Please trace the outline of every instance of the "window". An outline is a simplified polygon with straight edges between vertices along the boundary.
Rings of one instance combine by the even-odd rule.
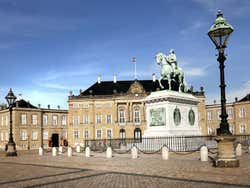
[[[210,127],[208,127],[208,135],[212,135],[213,133],[213,129]]]
[[[73,116],[73,125],[78,125],[79,123],[79,116]]]
[[[21,131],[20,140],[27,140],[27,132],[25,131]]]
[[[74,109],[78,109],[80,105],[77,103],[73,103],[73,107]]]
[[[233,108],[228,108],[228,119],[233,119]]]
[[[43,131],[43,140],[48,140],[48,131]]]
[[[90,131],[86,130],[84,132],[84,138],[87,139],[89,138],[89,132]]]
[[[106,108],[112,108],[112,103],[107,103],[106,106]]]
[[[80,136],[80,132],[78,130],[74,130],[74,135],[73,135],[75,140],[77,140]]]
[[[217,110],[217,119],[220,120],[221,119],[220,114],[221,116],[221,110]]]
[[[26,115],[27,114],[21,114],[21,125],[26,125],[27,120]]]
[[[111,124],[112,122],[112,115],[111,114],[107,114],[107,124]]]
[[[83,118],[83,122],[84,124],[88,124],[89,120],[89,119],[88,115],[84,115]]]
[[[124,109],[120,109],[119,112],[119,123],[123,123],[121,124],[125,123],[125,113]]]
[[[1,131],[0,136],[1,141],[4,141],[4,133],[2,132]]]
[[[8,124],[9,120],[7,114],[6,116],[6,126],[8,126]]]
[[[32,125],[37,125],[37,115],[32,115]]]
[[[4,116],[1,116],[1,126],[5,125],[4,124]]]
[[[101,108],[103,106],[100,104],[96,104],[96,108]]]
[[[240,107],[239,110],[239,117],[241,118],[245,118],[246,116],[246,112],[244,107]]]
[[[246,133],[246,130],[247,128],[245,124],[241,124],[240,127],[240,134],[242,134]]]
[[[83,104],[83,108],[86,109],[90,108],[89,107],[89,104]]]
[[[208,111],[207,114],[207,120],[211,121],[212,119],[212,111]]]
[[[53,125],[57,125],[58,123],[58,116],[57,115],[53,115],[52,118],[52,123]]]
[[[5,116],[5,123],[7,127],[8,125],[9,120],[8,116]]]
[[[136,128],[134,131],[134,139],[140,139],[141,141],[141,129],[140,128]]]
[[[112,138],[112,131],[113,130],[109,129],[107,131],[107,138]]]
[[[140,123],[140,112],[138,108],[134,109],[134,123]]]
[[[126,134],[124,129],[120,129],[119,134],[120,132],[119,136],[120,134],[120,139],[125,139],[126,138]]]
[[[48,116],[47,115],[43,115],[43,125],[46,126],[48,125]]]
[[[102,122],[102,115],[98,114],[96,116],[96,123],[99,124]]]
[[[64,125],[65,126],[67,122],[66,121],[66,116],[64,115],[62,115],[62,125]]]
[[[230,132],[233,134],[235,134],[235,128],[233,124],[230,124],[229,127]]]
[[[5,132],[5,140],[8,141],[9,139],[9,133],[7,132]]]
[[[32,134],[32,140],[38,140],[38,132],[37,131],[33,131]]]
[[[100,130],[96,130],[96,137],[99,139],[101,139],[102,135],[102,131]]]

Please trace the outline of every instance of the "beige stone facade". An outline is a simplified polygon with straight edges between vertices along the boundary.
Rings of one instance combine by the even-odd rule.
[[[226,106],[228,117],[229,128],[232,133],[238,135],[250,134],[250,126],[249,128],[250,122],[250,115],[249,117],[250,109],[250,100],[249,93],[247,96],[240,100],[238,101],[236,98],[235,102],[229,103]],[[220,117],[221,109],[220,104],[214,104],[210,105],[206,105],[206,122],[207,128],[205,131],[207,135],[216,135],[216,129],[219,128],[220,122]]]
[[[67,110],[51,109],[38,108],[34,106],[23,100],[15,102],[17,103],[13,108],[12,116],[13,120],[13,134],[15,143],[18,150],[23,149],[36,149],[41,146],[46,147],[53,144],[57,145],[61,144],[62,141],[67,139],[67,116],[68,112]],[[2,109],[0,112],[0,147],[4,148],[6,143],[8,142],[10,125],[10,114],[9,109]]]

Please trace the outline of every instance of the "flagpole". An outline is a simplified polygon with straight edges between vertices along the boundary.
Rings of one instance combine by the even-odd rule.
[[[134,79],[136,80],[137,79],[137,75],[136,62],[136,58],[134,58],[136,57],[132,58],[132,62],[134,63]]]

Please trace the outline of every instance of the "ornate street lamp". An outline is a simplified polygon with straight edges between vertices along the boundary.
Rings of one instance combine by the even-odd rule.
[[[227,119],[228,116],[226,112],[226,101],[225,88],[224,67],[225,67],[224,62],[226,58],[224,54],[224,51],[227,46],[227,43],[230,35],[234,30],[232,25],[228,24],[223,15],[219,9],[216,20],[209,30],[208,34],[213,43],[214,43],[219,54],[217,60],[219,62],[220,74],[220,79],[221,101],[221,121],[220,126],[217,130],[217,135],[218,135],[217,139],[218,145],[218,154],[215,162],[215,166],[220,167],[239,167],[239,162],[236,158],[235,152],[233,144],[235,140],[231,133],[229,129],[229,125]]]
[[[5,98],[6,99],[9,106],[10,116],[10,127],[9,140],[7,146],[7,151],[6,156],[17,156],[16,147],[15,143],[13,139],[12,124],[12,112],[13,104],[15,103],[16,97],[12,91],[12,90],[11,88],[9,92]]]

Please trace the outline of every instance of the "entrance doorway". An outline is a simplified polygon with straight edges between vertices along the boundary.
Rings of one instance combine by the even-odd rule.
[[[55,133],[53,134],[52,135],[52,147],[59,147],[59,135]]]

